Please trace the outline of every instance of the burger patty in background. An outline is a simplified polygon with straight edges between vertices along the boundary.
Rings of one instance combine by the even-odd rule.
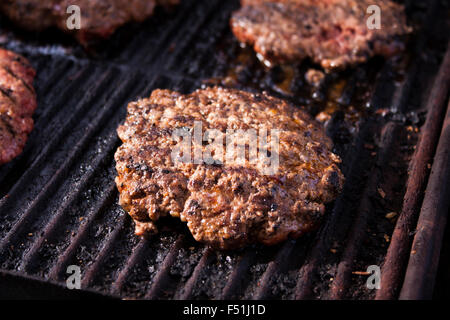
[[[56,27],[66,32],[73,33],[77,40],[85,47],[95,41],[108,38],[120,27],[131,22],[142,22],[153,14],[155,6],[159,5],[167,7],[178,4],[180,0],[79,0],[75,1],[69,0],[3,0],[0,4],[0,11],[15,23],[21,27],[31,31],[42,31],[51,27]],[[71,11],[67,12],[67,9],[73,5],[77,5],[80,9],[81,17],[80,19],[81,25],[79,30],[69,30],[67,26],[67,21],[70,16]]]
[[[307,57],[327,70],[341,69],[361,63],[376,55],[390,57],[401,52],[405,47],[405,36],[413,30],[407,26],[404,6],[391,1],[377,0],[266,0],[242,0],[242,8],[232,14],[231,27],[238,40],[253,47],[255,51],[268,61],[275,63],[297,63]],[[380,12],[380,24],[379,29],[368,29],[368,20],[370,15],[365,11],[371,6],[376,6]]]

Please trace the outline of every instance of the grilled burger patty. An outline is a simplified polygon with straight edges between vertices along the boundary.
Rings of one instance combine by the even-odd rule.
[[[195,239],[219,248],[226,249],[240,247],[250,243],[276,244],[290,237],[295,238],[317,227],[325,210],[324,204],[333,200],[342,188],[344,178],[338,167],[341,159],[331,152],[332,143],[320,126],[305,113],[284,101],[264,94],[255,94],[237,90],[214,87],[196,91],[188,95],[166,90],[155,90],[149,98],[130,103],[125,123],[118,128],[118,134],[123,143],[115,154],[117,173],[116,183],[120,194],[120,204],[129,213],[136,223],[136,234],[143,235],[156,232],[155,221],[162,216],[171,215],[185,221]],[[173,161],[171,154],[177,143],[172,136],[174,130],[181,128],[193,128],[196,122],[201,122],[203,135],[206,129],[216,129],[221,133],[226,133],[227,129],[241,130],[279,129],[279,168],[270,174],[264,174],[262,161],[240,163],[231,161],[211,164]],[[203,151],[210,147],[211,140],[193,144]],[[236,144],[245,145],[236,138]],[[268,130],[268,143],[272,140]]]
[[[27,138],[33,127],[33,122],[32,115],[36,107],[36,95],[32,86],[35,72],[26,59],[21,56],[9,51],[0,48],[0,165],[10,161],[21,153],[26,142]]]
[[[387,0],[241,0],[242,8],[234,13],[231,19],[231,27],[238,40],[253,46],[255,51],[268,61],[279,63],[288,63],[297,62],[308,57],[327,70],[341,68],[363,62],[374,55],[391,56],[404,49],[403,37],[412,31],[407,25],[403,6]],[[381,10],[381,29],[368,29],[367,22],[369,16],[366,12],[369,5],[377,5]]]
[[[79,0],[75,1],[67,0],[2,0],[0,3],[0,10],[13,21],[24,28],[30,30],[43,30],[54,26],[60,28],[64,31],[74,33],[78,41],[83,45],[88,45],[90,41],[108,37],[112,35],[116,29],[125,24],[132,21],[141,22],[153,14],[154,9],[156,5],[170,6],[177,4],[180,0]],[[81,17],[81,30],[68,30],[67,25],[67,20],[70,15],[66,11],[70,5],[76,5],[80,7]]]

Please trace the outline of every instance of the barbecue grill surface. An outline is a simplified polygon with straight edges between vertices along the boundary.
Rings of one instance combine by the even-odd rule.
[[[86,51],[56,31],[49,31],[42,34],[25,34],[3,19],[0,23],[0,45],[26,56],[37,71],[35,85],[38,97],[35,126],[22,155],[0,169],[0,276],[13,284],[16,278],[65,287],[67,265],[78,265],[82,272],[82,288],[91,294],[124,298],[180,299],[265,298],[284,299],[307,298],[373,299],[378,292],[366,288],[366,277],[352,272],[365,271],[368,265],[383,265],[397,218],[385,218],[389,212],[401,213],[408,177],[408,169],[426,114],[425,109],[434,80],[442,67],[447,44],[446,1],[406,2],[408,16],[416,32],[404,57],[387,61],[376,58],[354,69],[326,76],[324,84],[315,89],[305,83],[304,74],[312,65],[309,61],[294,67],[281,66],[267,71],[250,50],[240,47],[231,33],[228,22],[231,12],[239,7],[238,1],[210,1],[184,0],[176,10],[169,12],[158,9],[154,16],[142,25],[129,25],[123,28],[108,42]],[[235,251],[216,251],[194,241],[185,225],[174,219],[162,219],[159,234],[149,239],[136,238],[132,221],[118,204],[113,155],[120,143],[115,130],[125,117],[127,103],[150,94],[153,89],[162,88],[188,93],[199,87],[216,83],[253,91],[263,90],[303,106],[313,117],[323,112],[331,118],[324,124],[335,145],[335,151],[343,160],[342,168],[346,181],[343,192],[327,210],[327,218],[316,233],[272,247],[258,245]],[[395,298],[401,289],[401,281],[392,284]]]

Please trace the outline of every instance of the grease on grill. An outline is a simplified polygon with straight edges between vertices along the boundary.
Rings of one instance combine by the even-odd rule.
[[[288,100],[303,108],[321,122],[325,122],[331,119],[336,112],[343,112],[348,126],[351,131],[358,126],[359,121],[371,111],[367,106],[370,93],[373,89],[369,80],[368,72],[360,71],[359,77],[364,79],[356,84],[353,78],[356,70],[348,70],[337,73],[325,73],[307,60],[301,64],[293,65],[275,65],[268,67],[261,62],[250,47],[226,39],[219,46],[220,53],[224,67],[221,75],[203,81],[206,86],[215,85],[257,91],[266,91],[275,96]],[[368,69],[379,70],[381,65],[380,60],[376,59],[362,66],[361,70]],[[354,91],[358,93],[352,95]]]

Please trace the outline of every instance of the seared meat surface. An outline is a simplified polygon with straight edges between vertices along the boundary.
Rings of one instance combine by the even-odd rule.
[[[36,95],[32,86],[35,72],[26,59],[12,52],[0,48],[0,165],[10,161],[20,154],[33,127],[33,122],[32,115],[36,107]]]
[[[295,238],[317,227],[325,211],[325,203],[332,201],[341,190],[344,178],[338,167],[341,159],[331,152],[332,143],[321,127],[304,112],[282,100],[263,94],[255,94],[237,90],[214,87],[196,91],[188,95],[166,90],[155,90],[149,98],[130,103],[125,123],[117,129],[122,143],[115,155],[117,173],[116,183],[120,194],[120,204],[136,222],[136,234],[143,235],[157,232],[154,222],[162,216],[171,215],[185,221],[195,239],[218,248],[227,249],[245,246],[250,243],[276,244],[290,237]],[[191,129],[200,122],[203,136],[206,129],[216,129],[220,143],[232,156],[215,164],[173,161],[171,155],[178,142],[172,137],[173,131],[180,128]],[[261,157],[256,161],[234,162],[237,149],[231,152],[225,146],[227,129],[258,130],[267,129],[268,144],[275,141],[269,130],[280,129],[278,150],[269,148],[279,154],[279,168],[268,174],[264,169],[265,163]],[[211,150],[212,140],[196,141],[192,149]],[[237,136],[229,139],[250,151],[250,142]],[[220,159],[220,152],[214,152],[213,159]],[[263,152],[262,147],[258,145],[259,152]]]
[[[391,56],[404,49],[403,37],[412,31],[407,25],[403,6],[388,0],[241,0],[242,8],[233,14],[231,21],[232,30],[239,41],[253,46],[255,51],[268,61],[276,63],[288,63],[297,62],[308,57],[327,70],[354,65],[365,61],[374,55]],[[377,5],[381,10],[381,29],[369,29],[366,24],[370,14],[366,13],[370,5]]]
[[[89,42],[108,37],[112,35],[116,29],[125,24],[132,21],[139,22],[143,21],[153,14],[154,9],[156,5],[170,6],[177,4],[180,0],[79,0],[75,1],[67,0],[2,0],[0,3],[0,10],[13,21],[24,28],[30,30],[43,30],[55,26],[66,32],[73,33],[79,42],[84,45],[88,45]],[[68,30],[67,25],[67,20],[70,15],[66,12],[69,5],[76,5],[80,7],[81,15],[81,30]]]

